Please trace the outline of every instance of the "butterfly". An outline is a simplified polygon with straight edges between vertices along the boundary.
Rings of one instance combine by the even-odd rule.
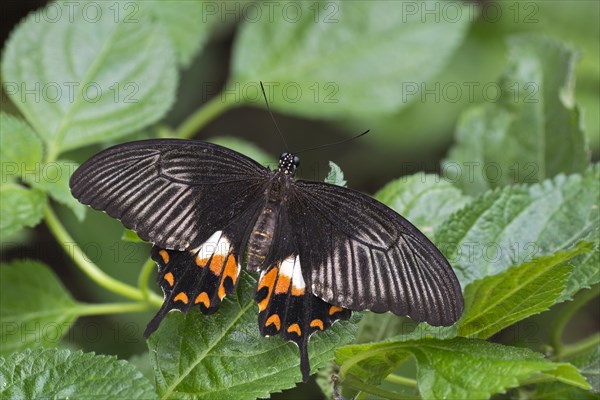
[[[277,169],[272,170],[237,152],[221,146],[196,140],[157,139],[131,142],[109,148],[95,155],[76,170],[70,180],[71,194],[82,203],[103,211],[137,233],[139,237],[154,244],[150,254],[159,266],[158,282],[164,293],[164,304],[146,327],[145,338],[153,333],[170,310],[186,312],[196,306],[204,315],[216,312],[225,296],[235,291],[243,263],[247,271],[260,273],[254,297],[258,306],[258,325],[262,336],[281,334],[283,339],[297,343],[300,353],[300,367],[304,382],[310,377],[308,350],[309,338],[313,333],[326,330],[336,321],[349,319],[352,310],[388,311],[436,326],[448,326],[457,321],[463,312],[464,302],[459,282],[447,260],[428,238],[404,218],[388,207],[365,194],[341,186],[293,178],[301,160],[293,153],[282,153]]]

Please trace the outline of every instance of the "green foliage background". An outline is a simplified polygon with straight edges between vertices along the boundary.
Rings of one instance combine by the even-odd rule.
[[[302,398],[332,397],[332,372],[344,397],[373,398],[598,398],[600,337],[598,330],[600,167],[593,162],[600,153],[599,93],[600,89],[599,3],[594,1],[448,2],[271,2],[119,1],[79,3],[73,10],[62,2],[50,3],[20,20],[3,46],[1,72],[3,87],[0,140],[0,232],[2,264],[0,268],[0,393],[3,398],[67,397],[252,399],[257,397]],[[171,313],[147,343],[142,338],[143,328],[162,300],[153,283],[155,266],[148,258],[149,246],[106,215],[86,209],[69,195],[68,178],[81,161],[111,144],[149,137],[198,138],[225,145],[269,165],[282,149],[257,88],[259,80],[266,82],[270,103],[293,150],[335,141],[371,128],[371,134],[350,144],[303,155],[302,176],[366,190],[413,222],[446,254],[461,281],[467,305],[463,317],[453,327],[437,328],[387,314],[356,313],[353,318],[311,338],[310,355],[315,381],[301,385],[297,347],[276,337],[260,338],[252,295],[256,277],[244,273],[237,291],[214,316]]]

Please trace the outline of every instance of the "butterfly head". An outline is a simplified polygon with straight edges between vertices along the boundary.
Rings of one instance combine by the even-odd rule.
[[[293,176],[300,162],[300,158],[290,153],[285,152],[281,154],[279,161],[278,170],[279,172],[283,172],[286,176],[287,175]]]

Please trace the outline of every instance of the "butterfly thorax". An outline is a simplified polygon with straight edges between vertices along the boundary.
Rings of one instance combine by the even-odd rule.
[[[290,153],[285,152],[281,154],[277,171],[289,176],[293,177],[298,166],[299,166],[300,158]]]
[[[268,255],[274,236],[280,208],[285,201],[286,190],[292,179],[299,162],[299,158],[289,153],[283,153],[280,158],[278,169],[274,172],[273,177],[265,190],[265,204],[256,222],[250,235],[247,250],[247,270],[254,272],[259,271],[263,265],[265,260]]]

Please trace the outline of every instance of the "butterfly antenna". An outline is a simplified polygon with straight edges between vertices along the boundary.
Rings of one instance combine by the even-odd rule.
[[[263,95],[267,109],[273,121],[276,128],[279,133],[282,140],[286,149],[289,153],[289,148],[285,139],[284,135],[283,135],[271,110],[268,102],[264,87],[262,81],[260,81],[260,84]]]
[[[366,131],[356,136],[337,142],[330,143],[309,148],[307,148],[297,152],[294,152],[294,154],[298,154],[304,152],[312,150],[320,149],[326,147],[338,145],[357,139],[365,135],[370,132],[370,130],[366,130]]]

